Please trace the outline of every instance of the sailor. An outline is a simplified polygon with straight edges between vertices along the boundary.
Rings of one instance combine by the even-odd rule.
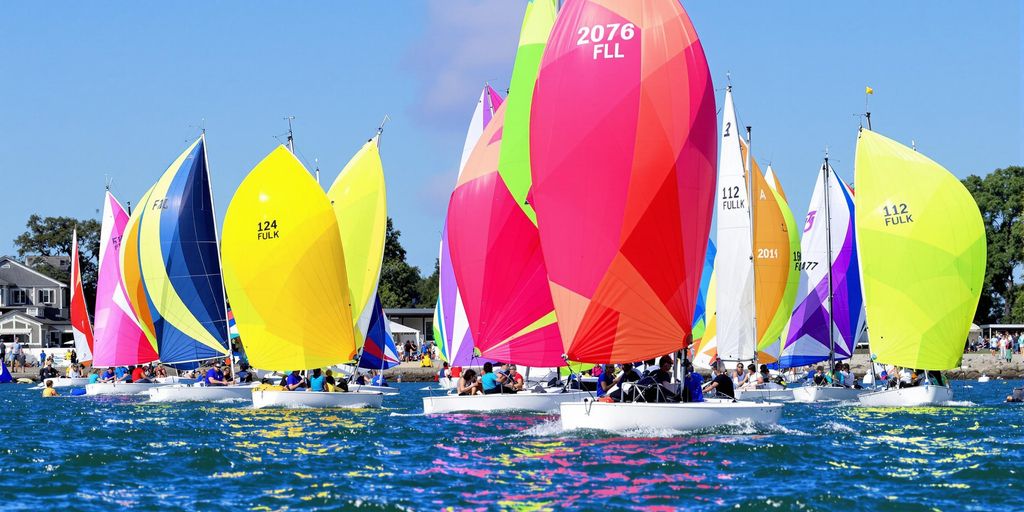
[[[371,386],[389,387],[386,379],[382,372],[379,372],[375,370],[371,370],[373,376],[371,380]]]
[[[53,367],[51,362],[47,361],[43,367],[39,371],[40,379],[43,381],[59,377],[59,372]]]
[[[206,386],[224,386],[228,384],[222,371],[221,370],[221,362],[217,361],[213,365],[206,373],[203,379]]]
[[[326,382],[325,377],[322,373],[321,368],[317,368],[313,370],[312,376],[309,379],[309,391],[316,392],[323,392],[327,390],[325,386]]]
[[[703,392],[711,394],[715,394],[729,398],[734,398],[733,380],[725,373],[724,366],[720,363],[713,366],[712,374],[712,380],[704,387]]]
[[[304,377],[300,376],[298,370],[293,370],[285,379],[285,383],[284,388],[289,391],[295,391],[305,387],[306,381]]]

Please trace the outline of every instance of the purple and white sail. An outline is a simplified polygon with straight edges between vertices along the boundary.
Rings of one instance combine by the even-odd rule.
[[[856,342],[864,328],[865,318],[854,234],[854,194],[825,161],[822,167],[810,203],[801,241],[801,282],[797,297],[797,303],[784,336],[785,341],[780,358],[780,367],[805,366],[828,360],[833,350],[835,360],[847,359],[852,355]]]

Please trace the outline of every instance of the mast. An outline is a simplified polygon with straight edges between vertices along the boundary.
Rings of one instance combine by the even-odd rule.
[[[746,177],[748,205],[748,212],[750,231],[751,252],[750,257],[752,273],[751,291],[752,297],[753,338],[754,350],[753,364],[756,366],[758,361],[758,338],[757,315],[756,292],[756,276],[757,272],[756,268],[755,231],[754,194],[753,189],[754,181],[752,173],[752,151],[751,140],[752,126],[746,126],[747,140],[747,150],[744,164]]]
[[[295,116],[288,116],[284,118],[288,123],[288,133],[286,145],[291,153],[295,154],[293,134],[292,126],[292,122],[295,118]]]
[[[824,181],[826,250],[827,252],[826,258],[828,287],[828,310],[829,320],[828,324],[829,342],[829,362],[830,372],[834,374],[835,366],[835,351],[833,305],[832,253],[831,240],[830,191],[829,180],[830,174],[828,150],[826,147],[823,167]]]

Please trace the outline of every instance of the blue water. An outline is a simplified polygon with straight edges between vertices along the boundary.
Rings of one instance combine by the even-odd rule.
[[[624,435],[562,432],[556,417],[519,415],[427,417],[420,415],[423,383],[400,384],[402,395],[386,398],[386,409],[364,411],[254,410],[241,404],[148,404],[137,398],[64,397],[45,400],[25,385],[0,385],[0,509],[7,510],[153,510],[159,508],[202,510],[411,509],[415,510],[468,509],[562,510],[566,509],[707,510],[1024,510],[1024,405],[1001,402],[1017,382],[995,381],[985,384],[955,383],[957,406],[909,410],[867,409],[852,405],[787,405],[779,427],[740,425],[703,433],[633,432]]]

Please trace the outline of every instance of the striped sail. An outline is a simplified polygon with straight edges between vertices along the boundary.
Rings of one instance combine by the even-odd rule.
[[[75,352],[80,363],[87,364],[93,360],[92,351],[94,343],[93,331],[85,300],[81,274],[79,248],[76,228],[73,232],[70,279],[70,291],[71,295],[70,306],[70,320],[74,341]]]
[[[197,367],[199,361],[229,354],[225,299],[216,222],[204,136],[200,137],[174,160],[149,192],[147,202],[141,203],[137,245],[139,258],[138,262],[161,362],[183,368]]]
[[[799,302],[793,312],[780,361],[782,367],[794,367],[814,364],[828,359],[834,342],[835,360],[842,360],[852,356],[856,341],[864,326],[864,314],[854,232],[854,199],[852,193],[827,162],[822,166],[812,195],[804,225],[801,243],[801,277]],[[832,295],[829,295],[829,273],[831,269]],[[829,206],[826,210],[826,193]],[[831,299],[832,317],[829,312]]]
[[[613,363],[641,360],[680,350],[690,341],[694,311],[712,217],[715,185],[716,125],[713,87],[704,53],[691,22],[679,2],[648,0],[625,2],[568,0],[560,11],[542,58],[531,109],[530,148],[532,183],[529,200],[537,214],[537,223],[560,332],[570,359],[593,363]]]
[[[764,345],[760,347],[759,362],[778,362],[783,344],[782,339],[791,314],[799,286],[800,276],[798,268],[800,248],[800,240],[793,214],[786,198],[785,193],[777,176],[769,164],[765,172],[765,181],[772,192],[772,196],[784,223],[785,232],[788,242],[786,249],[788,257],[779,257],[780,263],[784,261],[787,265],[787,269],[779,274],[786,280],[783,291],[772,314],[772,318],[762,337]]]
[[[482,364],[484,360],[475,357],[473,338],[452,263],[447,217],[446,219],[439,250],[439,293],[434,317],[435,341],[438,345],[443,358],[455,366]],[[493,118],[494,112],[502,103],[502,99],[498,93],[489,86],[485,86],[478,101],[469,126],[460,163],[459,177],[464,172],[467,162],[483,131]]]
[[[323,190],[298,160],[283,146],[279,146],[252,169],[237,189],[225,214],[222,253],[225,285],[249,361],[254,367],[279,371],[316,368],[352,361],[356,351],[342,242],[335,212]]]
[[[135,316],[122,283],[120,251],[129,216],[113,195],[108,191],[105,197],[101,233],[94,334],[93,361],[94,366],[114,366],[144,364],[156,360],[158,356]]]
[[[350,297],[352,301],[353,324],[357,350],[362,347],[373,315],[383,315],[383,311],[374,311],[381,306],[376,299],[383,258],[387,220],[386,189],[382,163],[379,152],[379,137],[374,137],[365,143],[340,172],[327,193],[337,218],[344,250]]]
[[[718,346],[717,307],[717,292],[718,288],[717,283],[717,271],[712,269],[706,302],[707,312],[707,324],[704,332],[694,351],[693,363],[696,367],[704,369],[710,369],[713,362],[719,359]]]
[[[917,369],[944,370],[958,366],[971,323],[978,305],[986,268],[986,231],[979,209],[970,193],[959,180],[940,165],[920,153],[869,130],[862,130],[857,144],[855,182],[856,198],[855,229],[871,348],[879,362]]]
[[[141,272],[138,241],[139,237],[140,221],[145,208],[140,207],[130,214],[128,223],[125,229],[124,240],[121,247],[121,276],[126,292],[128,302],[146,337],[154,351],[159,351],[148,298],[145,289]],[[152,188],[152,186],[137,204],[141,206],[148,204]]]
[[[382,308],[379,295],[374,298],[374,305],[371,309],[372,313],[365,335],[365,342],[359,357],[358,366],[361,368],[382,370],[391,368],[400,364],[400,360],[397,347],[390,329],[390,324]]]
[[[713,241],[708,240],[708,247],[705,256],[704,266],[702,270],[700,285],[694,313],[693,332],[692,337],[695,344],[699,343],[705,332],[709,315],[709,311],[707,303],[712,274],[714,270],[714,264],[717,252]]]

